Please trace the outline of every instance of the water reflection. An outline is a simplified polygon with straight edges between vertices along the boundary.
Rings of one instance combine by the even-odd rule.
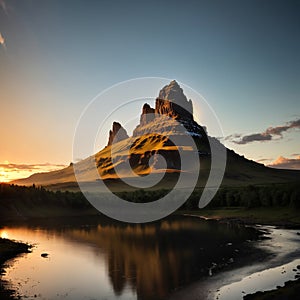
[[[3,229],[10,237],[17,235],[21,238],[40,243],[39,250],[49,251],[52,259],[47,261],[47,273],[52,268],[59,267],[54,263],[60,260],[65,278],[64,289],[69,285],[69,291],[73,286],[80,287],[81,296],[100,298],[104,296],[108,299],[164,299],[174,290],[202,276],[208,276],[211,266],[222,265],[245,252],[245,240],[258,238],[255,229],[238,226],[233,226],[192,218],[173,217],[166,220],[146,225],[128,225],[105,220],[96,220],[89,225],[82,221],[71,224],[48,224],[40,229],[35,226]],[[82,276],[65,277],[68,269],[74,270],[74,264],[80,268]],[[36,259],[31,261],[37,270],[45,270],[42,266],[45,261],[37,255]],[[15,268],[23,267],[23,276],[32,277],[21,260]],[[33,278],[41,283],[46,275],[39,271],[39,278]],[[86,276],[93,278],[92,283],[97,286],[92,289],[91,284],[87,284]],[[38,284],[40,288],[38,294],[45,295],[42,284]],[[70,293],[65,298],[75,299],[74,294]],[[59,287],[52,286],[56,293],[60,294]],[[13,274],[8,272],[8,276],[12,280],[16,279]],[[67,252],[72,259],[64,259]],[[105,292],[109,289],[113,289],[113,293]],[[27,256],[29,260],[34,253]],[[103,272],[99,274],[99,267]],[[22,276],[20,271],[17,276]]]

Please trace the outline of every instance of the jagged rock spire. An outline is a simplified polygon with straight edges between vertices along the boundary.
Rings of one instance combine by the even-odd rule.
[[[140,125],[142,126],[150,122],[154,119],[155,115],[155,109],[151,107],[148,103],[146,103],[143,105],[142,112],[140,119]]]
[[[189,132],[199,136],[203,131],[199,125],[193,120],[193,108],[192,101],[187,99],[178,83],[174,80],[161,89],[155,103],[155,108],[152,108],[149,104],[145,103],[142,109],[142,113],[140,119],[140,123],[133,132],[133,136],[140,136],[147,133],[152,127],[155,132],[169,132],[171,129],[174,132],[179,132],[182,127],[178,124],[184,125]],[[164,122],[160,125],[161,119],[159,119],[159,115],[163,115],[169,117],[165,120],[169,120],[171,122]],[[172,122],[172,119],[179,121],[176,123]]]
[[[179,85],[176,81],[177,80],[172,80],[169,84],[165,86],[160,90],[158,98],[161,99],[166,100],[170,100],[178,104],[182,103],[187,102],[187,99],[183,92],[183,91]]]
[[[161,89],[159,93],[159,97],[157,98],[156,103],[155,112],[159,114],[165,114],[172,117],[179,119],[189,119],[193,120],[193,107],[191,99],[189,102],[184,94],[182,89],[177,82],[174,80],[167,85]]]
[[[112,144],[128,138],[129,137],[126,131],[121,125],[121,124],[117,122],[113,122],[112,130],[109,131],[109,138],[107,146],[113,145]]]
[[[176,104],[177,104],[192,114],[193,114],[193,110],[192,101],[190,100],[188,101],[187,97],[184,95],[183,90],[179,85],[176,80],[172,80],[169,84],[165,86],[160,90],[158,98],[164,100],[168,100]]]

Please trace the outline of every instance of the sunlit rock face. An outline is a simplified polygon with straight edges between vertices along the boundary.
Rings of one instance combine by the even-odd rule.
[[[188,134],[194,137],[202,137],[205,133],[202,127],[193,120],[193,105],[191,100],[188,101],[186,96],[184,94],[182,89],[177,82],[174,80],[161,89],[155,103],[155,108],[151,108],[149,104],[145,103],[143,107],[140,119],[140,123],[133,132],[133,137],[142,136],[151,133],[170,134],[181,134],[183,133]]]
[[[159,114],[164,114],[176,119],[188,119],[193,120],[193,108],[192,101],[187,99],[178,83],[174,80],[160,90],[158,98],[156,99],[155,112]]]
[[[121,125],[121,124],[117,122],[113,122],[112,130],[109,131],[109,138],[107,146],[109,146],[113,144],[111,143],[116,143],[123,140],[128,138],[129,137],[126,131]]]

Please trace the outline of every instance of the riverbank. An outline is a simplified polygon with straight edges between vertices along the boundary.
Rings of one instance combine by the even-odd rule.
[[[256,208],[247,209],[245,208],[237,207],[235,208],[204,209],[197,211],[182,211],[181,214],[190,216],[194,216],[205,219],[211,219],[226,223],[236,223],[248,225],[253,225],[257,224],[266,225],[272,225],[281,228],[289,228],[300,229],[300,211],[287,207]],[[251,294],[245,296],[244,299],[258,300],[281,299],[295,299],[294,295],[299,295],[300,289],[300,280],[298,279],[295,281],[289,281],[285,282],[284,286],[279,287],[270,291],[261,292],[261,291]],[[296,232],[297,235],[300,235],[300,232]]]
[[[239,223],[247,225],[255,225],[255,224],[276,226],[284,228],[294,228],[300,229],[300,210],[293,209],[288,207],[271,207],[249,208],[239,207],[233,208],[229,208],[223,207],[225,208],[206,209],[208,208],[203,209],[186,211],[179,211],[175,213],[177,214],[195,216],[205,219],[213,219],[218,220],[221,222],[228,222]]]
[[[234,264],[228,269],[215,274],[204,280],[200,280],[191,284],[183,289],[173,293],[169,299],[176,300],[184,299],[189,300],[201,299],[210,300],[221,300],[244,299],[245,295],[253,294],[248,299],[268,299],[294,299],[288,296],[299,288],[299,282],[292,282],[286,287],[280,289],[280,291],[275,288],[282,286],[288,281],[297,279],[299,275],[298,265],[300,264],[300,238],[297,230],[277,228],[273,226],[258,226],[259,230],[264,230],[268,238],[257,243],[253,244],[254,256],[245,258],[249,262],[241,266]],[[258,255],[262,250],[266,253],[268,253],[268,257],[262,257]],[[259,298],[263,295],[267,297],[270,292],[273,298]],[[269,291],[265,292],[256,293],[259,291]]]
[[[4,272],[5,263],[10,259],[14,258],[21,254],[30,252],[30,246],[26,244],[9,240],[8,239],[0,238],[0,299],[3,300],[7,300],[12,299],[12,295],[13,291],[9,289],[9,288],[6,283],[1,280],[1,278]]]
[[[295,281],[289,281],[285,283],[283,287],[279,287],[275,290],[263,292],[257,292],[253,294],[246,295],[244,298],[246,300],[274,300],[289,299],[293,300],[298,298],[300,293],[300,278],[299,278]]]

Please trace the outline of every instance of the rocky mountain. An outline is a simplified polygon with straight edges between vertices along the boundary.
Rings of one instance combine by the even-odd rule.
[[[133,132],[133,137],[141,136],[152,131],[153,132],[158,132],[162,134],[166,133],[170,134],[170,132],[174,135],[179,132],[182,132],[182,126],[184,126],[186,133],[195,137],[205,137],[206,135],[204,128],[195,122],[193,116],[193,106],[192,101],[187,99],[178,83],[174,80],[160,90],[159,95],[155,102],[155,108],[151,108],[149,104],[145,103],[142,109],[142,113],[140,119],[140,123]],[[160,117],[165,115],[165,119]]]
[[[188,100],[184,94],[182,89],[177,82],[174,80],[160,90],[158,98],[156,101],[156,113],[164,114],[165,113],[170,113],[170,116],[177,118],[186,119],[193,119],[193,107],[192,100]]]
[[[227,163],[223,185],[243,185],[259,183],[284,182],[298,179],[299,172],[272,169],[248,160],[225,148],[217,139],[208,136],[204,126],[199,125],[193,118],[193,102],[187,99],[178,83],[174,80],[161,89],[155,103],[154,109],[147,102],[143,105],[139,123],[130,138],[120,123],[114,122],[109,133],[109,138],[107,146],[93,156],[61,170],[47,173],[34,174],[28,178],[13,181],[17,184],[55,185],[67,189],[76,186],[75,182],[74,167],[80,174],[80,179],[85,182],[96,182],[100,178],[111,185],[117,190],[130,190],[129,186],[122,183],[121,179],[137,175],[142,176],[150,174],[165,174],[161,183],[157,188],[167,188],[172,186],[181,172],[191,172],[195,167],[194,160],[184,160],[188,157],[192,157],[196,153],[200,159],[201,165],[198,183],[199,187],[204,186],[211,169],[211,151],[210,147],[212,143],[227,152]],[[97,168],[96,172],[92,167],[96,164]],[[181,160],[189,162],[182,165]]]
[[[203,127],[195,122],[193,116],[193,106],[192,101],[187,99],[177,82],[174,80],[160,90],[159,95],[155,102],[155,106],[153,109],[147,102],[143,105],[140,118],[140,122],[133,132],[133,136],[129,139],[124,128],[118,123],[114,122],[112,130],[110,131],[108,147],[114,145],[108,152],[100,151],[95,157],[98,170],[102,178],[115,177],[115,167],[118,166],[118,173],[127,176],[131,173],[131,168],[137,175],[145,175],[155,172],[166,172],[173,173],[192,170],[194,162],[186,164],[183,170],[177,147],[185,147],[186,149],[181,155],[189,156],[193,152],[198,152],[205,153],[209,158],[209,144],[207,135]],[[192,137],[197,144],[197,147],[191,145],[189,150],[187,149],[190,142],[188,137]],[[150,158],[154,158],[152,162]]]

